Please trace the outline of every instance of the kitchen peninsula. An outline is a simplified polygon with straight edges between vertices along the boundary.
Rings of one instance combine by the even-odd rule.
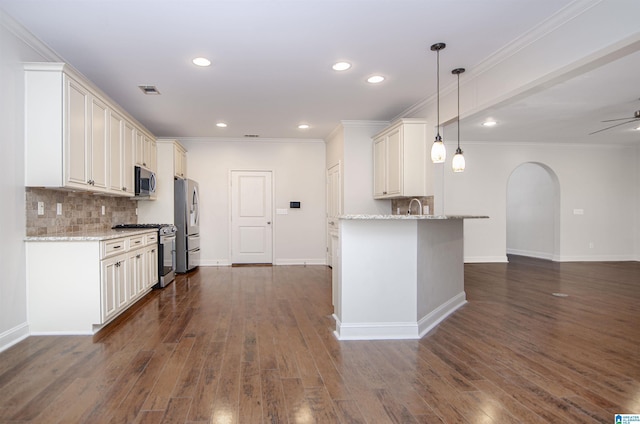
[[[345,215],[340,218],[340,247],[338,251],[338,263],[334,270],[333,302],[336,325],[335,335],[340,340],[393,339],[415,339],[420,338],[466,302],[464,286],[463,235],[463,219],[488,218],[484,216],[459,215],[455,216],[411,215]]]

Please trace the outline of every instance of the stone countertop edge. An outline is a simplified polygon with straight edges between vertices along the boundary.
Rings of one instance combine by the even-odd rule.
[[[23,241],[30,242],[36,241],[41,242],[51,241],[53,242],[60,241],[100,241],[132,236],[157,232],[157,229],[143,228],[145,229],[119,229],[101,230],[48,235],[40,236],[26,236]]]
[[[485,219],[490,217],[483,215],[380,215],[355,214],[351,215],[343,215],[338,218],[342,220],[448,220],[471,219]]]

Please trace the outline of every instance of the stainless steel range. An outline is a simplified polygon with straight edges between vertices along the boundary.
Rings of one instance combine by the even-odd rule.
[[[177,229],[175,225],[171,224],[118,224],[111,228],[118,229],[154,228],[158,230],[158,269],[159,281],[153,288],[162,288],[169,284],[175,279],[176,263],[176,235]]]

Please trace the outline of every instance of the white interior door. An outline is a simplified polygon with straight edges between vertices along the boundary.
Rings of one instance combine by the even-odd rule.
[[[233,264],[247,264],[251,263],[262,264],[273,262],[272,221],[272,173],[268,171],[231,171],[231,228],[232,234],[231,259]]]

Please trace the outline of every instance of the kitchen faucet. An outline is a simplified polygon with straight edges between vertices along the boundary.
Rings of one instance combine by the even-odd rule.
[[[407,211],[407,215],[411,215],[411,208],[414,201],[415,201],[418,203],[418,207],[419,207],[417,215],[421,215],[422,213],[422,204],[420,200],[416,198],[412,198],[409,204],[409,206]]]

